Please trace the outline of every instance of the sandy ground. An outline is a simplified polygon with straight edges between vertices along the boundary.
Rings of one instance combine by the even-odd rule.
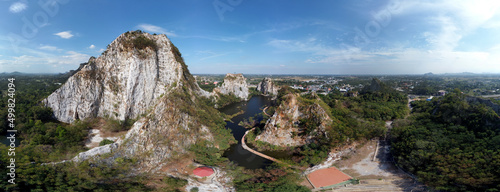
[[[106,122],[104,119],[100,118],[95,122],[94,122],[90,130],[86,141],[85,142],[85,146],[91,149],[99,146],[99,144],[102,140],[106,139],[114,141],[118,140],[119,138],[127,133],[127,131],[116,132],[112,132],[104,131],[103,127],[105,126]]]
[[[118,140],[120,133],[114,134],[112,134],[117,136],[104,136],[104,134],[98,129],[92,129],[89,131],[89,135],[88,138],[85,143],[85,146],[89,148],[93,148],[99,146],[99,143],[105,139],[106,139],[114,141]]]
[[[399,178],[403,176],[388,158],[389,154],[389,150],[388,146],[379,145],[378,154],[374,162],[375,149],[377,146],[377,141],[368,141],[365,145],[361,146],[355,150],[350,154],[335,164],[341,169],[341,170],[352,176],[360,179],[367,178],[373,179],[388,178]]]
[[[377,141],[369,141],[363,145],[360,145],[354,150],[335,163],[336,166],[345,173],[361,181],[359,185],[349,185],[345,187],[339,187],[334,190],[336,191],[428,191],[423,185],[417,182],[408,175],[400,170],[394,165],[390,156],[390,150],[389,145],[384,142],[386,141],[380,141],[377,149]],[[376,150],[378,154],[374,154]]]

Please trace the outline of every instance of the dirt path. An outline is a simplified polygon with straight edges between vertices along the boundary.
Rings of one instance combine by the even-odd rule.
[[[340,187],[334,191],[413,191],[428,191],[425,187],[417,182],[411,177],[397,168],[394,164],[390,155],[390,147],[388,143],[384,141],[369,141],[363,146],[354,151],[345,158],[336,163],[339,168],[346,173],[360,180],[360,185],[353,185],[345,187]],[[376,150],[378,154],[374,154]]]

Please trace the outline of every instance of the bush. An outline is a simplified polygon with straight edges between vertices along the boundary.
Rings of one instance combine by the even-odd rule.
[[[158,49],[157,48],[157,46],[155,42],[151,39],[147,38],[143,35],[138,35],[133,41],[133,46],[137,49],[141,50],[146,48],[149,47],[154,50]]]
[[[180,191],[180,188],[182,188],[189,183],[188,182],[186,179],[177,178],[168,176],[164,178],[164,181],[168,186],[167,190]]]
[[[227,159],[221,156],[223,151],[221,151],[215,147],[211,146],[208,141],[204,140],[201,141],[196,143],[190,146],[189,150],[193,152],[194,152],[195,157],[195,161],[205,165],[211,166],[215,166],[225,161]]]
[[[114,143],[114,141],[106,139],[102,140],[99,144],[99,146],[103,146],[109,144]]]
[[[107,119],[103,129],[107,131],[114,132],[126,131],[130,129],[133,124],[135,123],[136,119],[126,119],[125,121],[121,121],[119,120],[108,118],[110,119]]]
[[[218,94],[219,96],[217,100],[216,104],[218,108],[221,108],[228,105],[232,103],[235,103],[241,101],[241,99],[237,97],[232,93],[228,93],[230,94]]]

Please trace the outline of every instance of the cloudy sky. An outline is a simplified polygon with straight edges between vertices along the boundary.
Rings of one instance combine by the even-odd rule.
[[[0,59],[0,72],[58,73],[76,69],[80,63],[87,61],[90,56],[99,56],[110,42],[124,32],[139,29],[152,33],[165,33],[182,53],[192,73],[224,73],[233,72],[251,74],[407,74],[468,72],[483,73],[500,73],[500,1],[495,0],[487,1],[440,1],[366,0],[362,1],[298,0],[189,0],[177,1],[87,0],[83,1],[63,0],[20,1],[12,0],[0,0]]]

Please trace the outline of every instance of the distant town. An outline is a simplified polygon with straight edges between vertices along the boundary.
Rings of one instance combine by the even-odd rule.
[[[325,95],[334,92],[339,92],[346,95],[355,96],[366,86],[370,84],[372,78],[377,78],[398,91],[408,94],[413,98],[411,95],[426,95],[429,99],[434,96],[444,96],[447,92],[451,92],[456,88],[460,89],[463,93],[473,96],[480,96],[488,98],[500,97],[500,75],[488,75],[464,73],[435,75],[431,73],[421,75],[386,75],[382,76],[372,75],[351,75],[347,76],[339,75],[260,75],[244,74],[250,87],[256,87],[263,77],[269,77],[280,86],[286,85],[294,89],[301,90],[308,93],[313,92]],[[209,90],[221,85],[225,75],[220,75],[194,74],[201,88]]]

